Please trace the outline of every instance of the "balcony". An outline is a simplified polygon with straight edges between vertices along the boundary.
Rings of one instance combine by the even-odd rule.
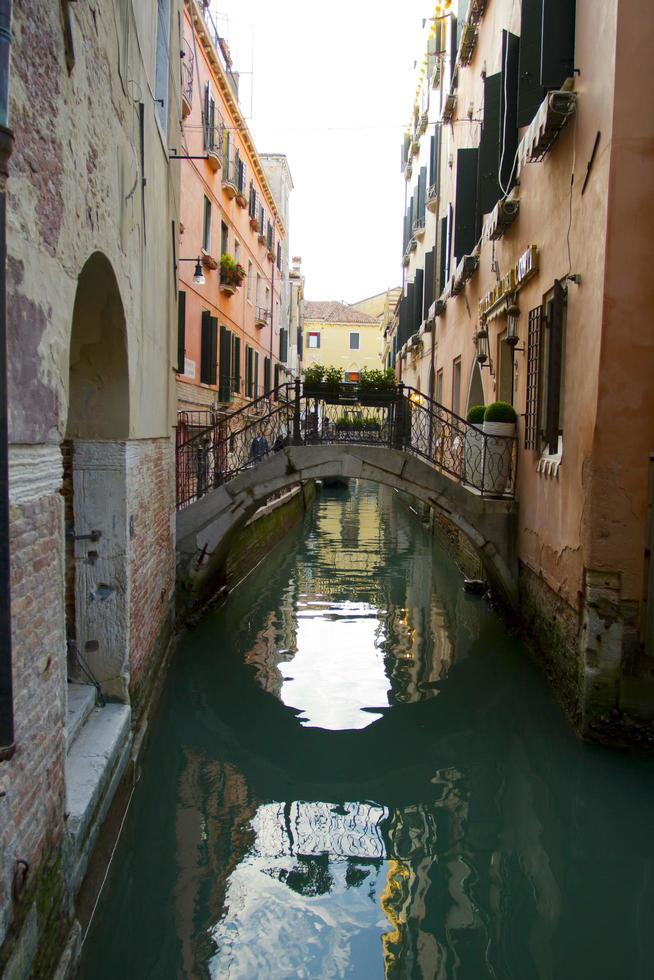
[[[255,327],[262,328],[268,325],[270,318],[270,311],[265,308],[257,306],[255,312]]]
[[[231,200],[235,198],[238,191],[237,174],[234,160],[224,160],[222,179],[222,187],[228,198]]]
[[[428,123],[428,111],[424,111],[421,116],[418,125],[418,134],[421,135],[425,133],[427,129]]]
[[[221,169],[222,163],[223,127],[222,122],[214,122],[206,123],[204,130],[204,145],[208,164],[214,173]]]
[[[432,212],[436,212],[438,207],[438,186],[436,182],[428,187],[426,198],[426,208]]]
[[[413,238],[416,239],[423,238],[425,231],[425,217],[423,216],[421,217],[417,217],[413,222],[412,228]],[[417,241],[416,246],[417,248]]]

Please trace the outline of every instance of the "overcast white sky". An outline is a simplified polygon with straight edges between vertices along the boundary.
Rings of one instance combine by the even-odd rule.
[[[307,299],[355,301],[400,284],[404,185],[400,172],[400,149],[403,131],[410,114],[417,77],[412,64],[421,56],[422,17],[429,17],[434,5],[426,0],[380,3],[376,0],[333,0],[328,4],[300,0],[213,0],[212,9],[230,42],[236,69],[247,73],[254,64],[252,98],[247,77],[242,74],[241,103],[251,129],[259,152],[279,152],[287,154],[295,188],[291,197],[290,254],[302,255]]]

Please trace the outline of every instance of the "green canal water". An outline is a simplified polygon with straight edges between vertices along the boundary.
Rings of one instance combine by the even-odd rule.
[[[540,671],[484,600],[466,595],[456,569],[396,496],[361,482],[344,491],[323,491],[303,529],[284,543],[215,611],[181,641],[160,705],[125,826],[83,951],[82,978],[366,978],[433,978],[531,980],[648,980],[654,976],[654,770],[649,760],[582,745],[571,735]]]

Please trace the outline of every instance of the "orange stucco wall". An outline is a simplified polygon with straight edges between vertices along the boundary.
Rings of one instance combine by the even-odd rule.
[[[191,259],[202,254],[204,203],[205,195],[212,204],[211,241],[209,253],[216,262],[220,261],[222,220],[228,227],[229,254],[235,255],[235,240],[240,243],[239,261],[248,271],[248,262],[252,263],[249,299],[247,279],[230,297],[220,290],[219,269],[204,268],[205,285],[193,284],[194,263],[187,261],[178,263],[179,289],[186,291],[185,358],[188,368],[181,378],[187,398],[191,385],[204,390],[197,395],[198,404],[208,404],[207,393],[218,386],[200,385],[201,314],[207,310],[241,339],[241,379],[245,372],[245,344],[259,352],[259,387],[263,382],[263,358],[268,355],[274,364],[278,362],[279,346],[280,270],[267,256],[266,246],[258,242],[258,231],[251,228],[248,208],[229,198],[222,185],[222,167],[214,173],[208,162],[200,159],[182,161],[180,215],[182,227],[179,248],[180,258]],[[237,148],[247,167],[246,188],[252,178],[259,199],[263,201],[267,217],[274,221],[274,241],[279,241],[286,233],[274,213],[273,199],[264,178],[256,172],[255,159],[242,135],[243,122],[232,110],[221,91],[220,79],[200,36],[194,39],[189,4],[185,4],[184,35],[194,56],[192,109],[183,121],[182,145],[190,157],[203,155],[202,109],[205,85],[209,80],[216,105],[224,124],[231,132],[232,154]],[[270,289],[272,316],[263,327],[255,326],[257,274],[261,281],[259,305],[265,307],[265,288]]]

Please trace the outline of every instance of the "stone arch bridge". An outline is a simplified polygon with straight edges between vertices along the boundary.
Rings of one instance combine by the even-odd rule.
[[[244,409],[216,419],[208,426],[183,416],[179,422],[177,452],[177,548],[180,579],[200,598],[227,555],[233,536],[267,499],[303,481],[330,478],[363,478],[410,494],[443,515],[465,535],[479,557],[489,580],[511,606],[517,605],[517,568],[515,549],[517,505],[514,498],[515,470],[515,437],[491,437],[419,393],[400,386],[389,398],[374,405],[334,398],[329,401],[301,391],[285,385],[283,398],[278,390]]]

